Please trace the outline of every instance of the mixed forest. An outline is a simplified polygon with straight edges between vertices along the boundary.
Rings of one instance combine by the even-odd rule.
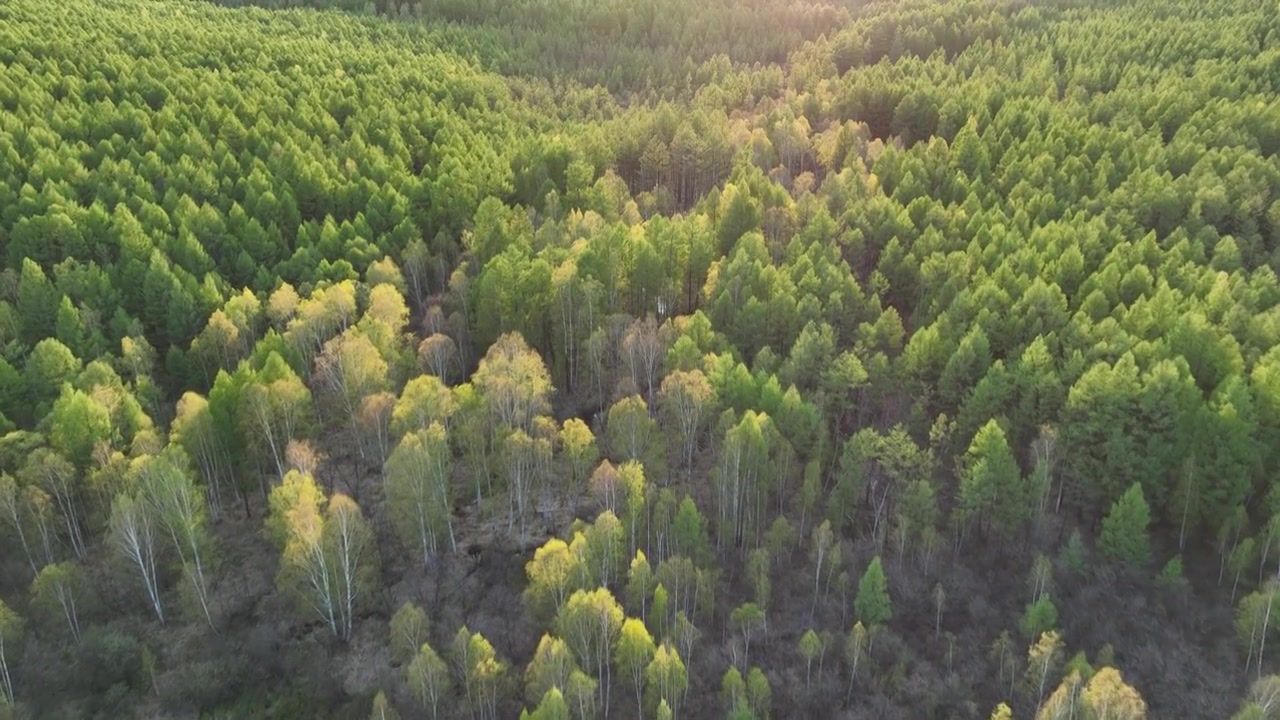
[[[6,0],[0,13],[0,718],[636,719],[911,718],[999,720],[1280,719],[1280,12],[1245,0],[405,0]]]

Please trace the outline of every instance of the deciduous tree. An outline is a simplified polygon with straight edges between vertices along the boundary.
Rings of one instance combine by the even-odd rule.
[[[424,610],[413,602],[405,602],[393,615],[390,622],[390,647],[393,660],[399,663],[404,663],[414,659],[420,647],[428,640],[429,621]]]
[[[559,634],[574,651],[582,667],[596,669],[596,677],[601,679],[600,699],[606,715],[609,706],[610,662],[624,618],[623,611],[608,590],[602,587],[592,591],[580,590],[573,593],[557,614],[556,627]]]
[[[525,676],[525,697],[530,704],[554,687],[569,688],[570,679],[573,673],[578,670],[578,666],[568,645],[560,638],[543,633],[536,650],[526,669]]]
[[[441,703],[446,700],[450,692],[450,683],[448,669],[445,663],[428,643],[422,642],[406,669],[407,681],[411,692],[422,708],[430,713],[430,717],[434,720],[440,717]]]
[[[45,566],[33,581],[31,589],[31,603],[33,610],[40,610],[52,622],[65,623],[74,642],[78,644],[81,639],[81,617],[88,602],[90,586],[81,569],[74,562],[66,561]]]
[[[685,693],[689,687],[688,673],[678,652],[668,643],[664,643],[655,650],[654,656],[645,671],[647,686],[655,699],[655,705],[665,704],[671,708],[671,716],[676,718]]]
[[[110,520],[111,538],[114,546],[139,575],[151,607],[160,623],[164,624],[165,618],[160,595],[157,556],[157,536],[159,532],[158,522],[154,511],[143,497],[137,497],[124,493],[114,499]]]
[[[659,395],[659,407],[667,416],[675,421],[682,447],[682,461],[686,467],[691,466],[699,444],[699,437],[703,420],[709,413],[715,402],[715,392],[705,375],[699,369],[685,371],[675,371],[664,377]]]
[[[1086,709],[1086,716],[1091,720],[1144,720],[1147,716],[1147,707],[1145,702],[1135,689],[1125,683],[1119,671],[1111,667],[1104,667],[1094,674],[1083,691],[1082,699]]]
[[[393,706],[387,698],[384,692],[380,691],[375,695],[371,710],[370,720],[400,720],[400,716]]]
[[[386,462],[385,485],[388,509],[393,526],[404,542],[413,546],[425,566],[438,551],[441,539],[447,535],[450,548],[455,551],[457,547],[452,518],[453,487],[452,478],[452,453],[443,427],[436,422],[427,428],[405,435]]]
[[[1038,705],[1044,699],[1047,688],[1051,687],[1052,679],[1063,662],[1064,645],[1057,631],[1050,630],[1042,634],[1029,650],[1025,678],[1030,693]]]
[[[509,333],[499,337],[489,349],[472,378],[472,383],[487,405],[494,421],[507,427],[529,430],[535,416],[545,413],[552,388],[550,377],[542,360],[525,342],[519,334]]]
[[[645,671],[652,660],[656,649],[653,639],[641,621],[633,618],[628,618],[623,622],[617,642],[614,658],[620,674],[631,679],[636,694],[638,718],[643,716],[643,688]]]
[[[326,500],[310,476],[293,470],[271,493],[272,531],[282,548],[282,556],[278,582],[284,589],[297,595],[304,605],[319,614],[335,636],[343,640],[350,639],[357,610],[371,590],[371,584],[376,575],[376,551],[372,532],[356,503],[340,493]]]
[[[11,609],[2,601],[0,601],[0,690],[3,694],[2,700],[7,704],[15,703],[15,696],[10,663],[17,654],[17,650],[23,634],[24,628],[22,618]]]

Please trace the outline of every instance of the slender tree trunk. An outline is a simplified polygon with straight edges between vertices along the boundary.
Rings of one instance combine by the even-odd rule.
[[[60,491],[55,491],[54,496],[62,512],[75,555],[79,559],[84,560],[86,552],[79,526],[79,521],[73,498],[71,498],[69,492],[65,494]]]
[[[215,627],[212,618],[208,598],[208,590],[203,567],[203,563],[196,540],[193,536],[191,542],[194,570],[194,583],[203,614],[211,630]]]
[[[60,586],[56,591],[58,600],[63,610],[74,640],[79,645],[81,636],[77,610],[75,604],[74,596],[69,593],[66,588]]]
[[[1184,497],[1184,506],[1180,525],[1179,542],[1179,550],[1185,549],[1185,539],[1188,520],[1192,489],[1192,481],[1191,474],[1188,470],[1186,484],[1186,491]]]
[[[0,680],[3,684],[3,688],[4,697],[8,703],[13,703],[15,700],[14,692],[6,655],[3,637],[0,637]]]
[[[643,670],[638,666],[633,672],[633,680],[636,692],[637,704],[637,718],[644,718],[643,705]]]
[[[40,573],[30,549],[16,505],[14,506],[5,508],[9,510],[9,518],[17,533],[27,561],[34,576]]]
[[[1271,609],[1275,599],[1274,592],[1270,592],[1265,596],[1266,600],[1266,611],[1264,615],[1263,625],[1259,643],[1257,669],[1257,676],[1261,679],[1265,647],[1266,636],[1269,624],[1269,620]]]

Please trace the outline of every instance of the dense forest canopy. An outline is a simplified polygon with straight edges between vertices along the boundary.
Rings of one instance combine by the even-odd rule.
[[[1018,1],[622,0],[207,2],[198,0],[8,0],[0,19],[0,718],[792,718],[1273,718],[1280,681],[1280,144],[1280,15],[1243,0]]]

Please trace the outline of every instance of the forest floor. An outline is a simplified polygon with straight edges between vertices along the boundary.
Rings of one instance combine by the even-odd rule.
[[[237,567],[213,590],[222,627],[216,636],[204,630],[159,630],[161,643],[190,653],[190,662],[179,662],[158,673],[155,682],[161,700],[174,691],[192,692],[191,668],[219,657],[243,658],[239,681],[269,698],[273,685],[286,681],[308,687],[331,708],[349,705],[352,718],[365,711],[368,696],[380,689],[402,687],[386,646],[390,614],[405,601],[428,609],[431,644],[445,653],[460,626],[485,635],[513,668],[523,668],[534,654],[540,629],[522,602],[526,565],[535,547],[554,535],[567,536],[574,517],[569,506],[556,507],[549,527],[534,522],[525,538],[510,540],[503,493],[488,499],[482,513],[465,493],[454,515],[459,552],[440,554],[426,567],[404,547],[384,519],[379,473],[352,461],[350,453],[337,452],[317,473],[340,490],[350,490],[340,478],[360,472],[361,503],[370,510],[381,552],[382,594],[369,604],[348,646],[336,644],[321,623],[298,624],[298,614],[275,589],[276,556],[263,530],[261,497],[252,499],[252,519],[233,511],[214,527],[223,562]],[[766,630],[753,639],[748,663],[762,667],[771,682],[776,717],[805,718],[935,717],[956,718],[982,717],[1011,694],[990,676],[994,667],[985,652],[1002,630],[1010,630],[1018,657],[1025,663],[1025,641],[1010,624],[1030,599],[1025,581],[1037,542],[1010,544],[974,539],[960,553],[938,550],[926,572],[918,559],[889,552],[884,558],[894,613],[892,632],[876,642],[874,680],[864,673],[850,694],[842,653],[845,633],[852,622],[853,587],[815,604],[811,563],[798,541],[789,556],[775,563],[774,600]],[[1092,662],[1109,642],[1117,664],[1148,702],[1153,718],[1220,718],[1229,715],[1240,693],[1241,670],[1225,588],[1217,585],[1213,557],[1188,558],[1189,588],[1157,589],[1151,579],[1097,568],[1053,588],[1069,657],[1082,650]],[[736,562],[721,562],[723,583],[713,626],[705,627],[691,661],[686,717],[713,717],[723,711],[718,680],[733,660],[735,633],[724,619],[751,594]],[[809,627],[833,629],[828,648],[806,684],[805,663],[794,648]],[[854,577],[878,551],[870,542],[853,547],[845,540],[844,563]],[[504,717],[517,715],[524,679],[515,673]],[[947,597],[939,626],[932,593],[941,584]],[[627,720],[633,713],[631,702],[618,701],[610,716]],[[584,499],[577,508],[582,519],[595,516],[591,499]],[[344,440],[335,436],[324,447],[343,448]],[[689,489],[676,473],[676,492]],[[626,687],[617,687],[615,697],[627,698]],[[396,703],[411,708],[407,694]],[[990,689],[975,699],[975,688]],[[1022,683],[1021,667],[1012,685]]]

